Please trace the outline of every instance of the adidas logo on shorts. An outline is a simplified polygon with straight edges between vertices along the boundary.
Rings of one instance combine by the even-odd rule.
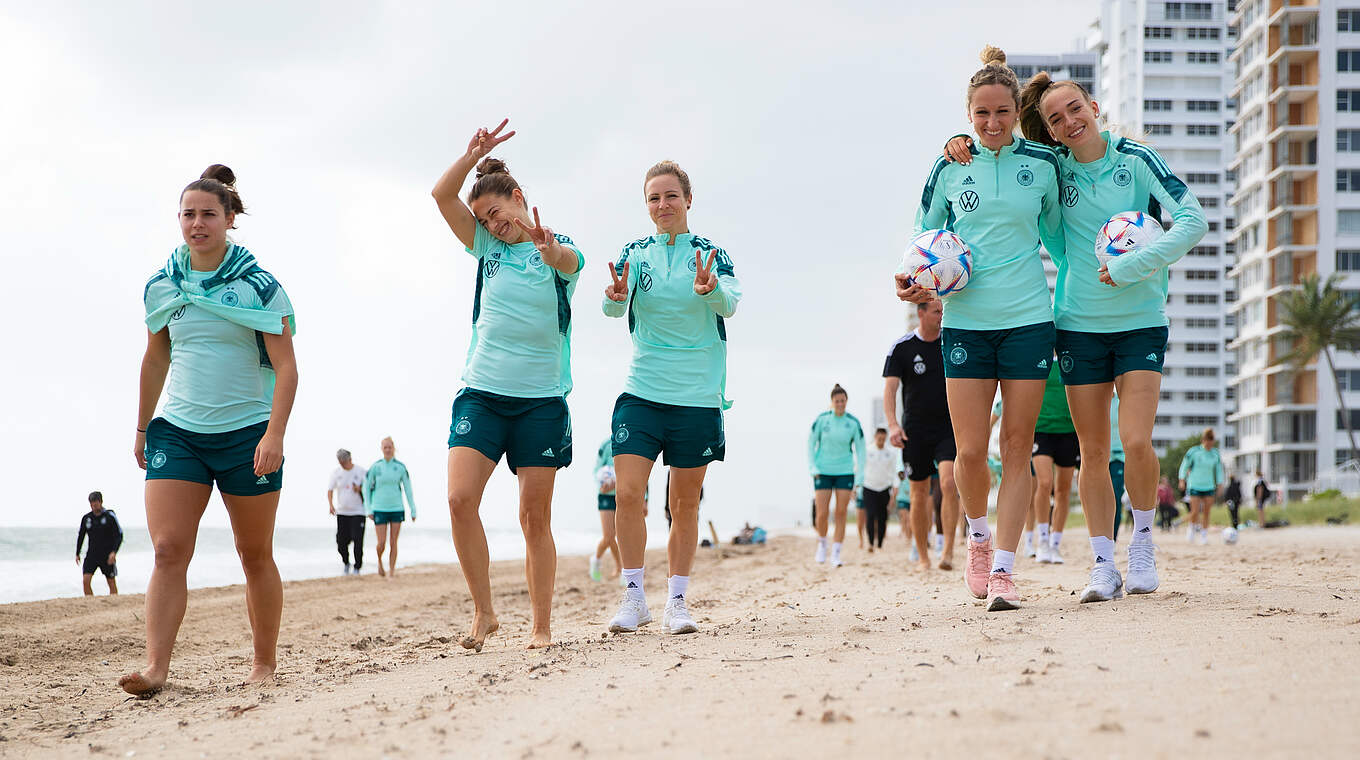
[[[711,447],[709,447],[704,450],[702,456],[711,456],[713,452],[712,451]]]
[[[257,485],[264,484],[268,484],[269,482],[267,476],[260,476],[256,482]]]
[[[1155,361],[1157,360],[1157,356],[1155,353],[1151,353],[1145,358],[1149,361]]]
[[[555,457],[554,453],[550,447],[540,454],[543,456],[550,457]]]
[[[1046,359],[1041,359],[1036,366],[1037,368],[1048,369],[1048,364]]]

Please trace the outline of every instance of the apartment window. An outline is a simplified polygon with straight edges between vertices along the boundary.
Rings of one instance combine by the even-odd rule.
[[[1190,51],[1186,53],[1188,63],[1215,64],[1220,63],[1220,53],[1217,51]]]
[[[1337,31],[1344,32],[1360,32],[1360,9],[1344,9],[1338,10],[1337,23]]]
[[[1159,396],[1161,401],[1170,401],[1173,397],[1173,392],[1165,390],[1161,390]]]
[[[1224,244],[1224,251],[1225,255],[1230,256],[1236,256],[1236,244],[1233,240]]]
[[[1181,4],[1184,6],[1184,18],[1188,20],[1210,20],[1213,18],[1212,3],[1208,2],[1190,2]]]
[[[1216,256],[1218,253],[1218,249],[1214,246],[1194,246],[1188,251],[1187,255],[1192,256]]]
[[[1169,40],[1174,38],[1174,28],[1170,27],[1148,26],[1145,29],[1145,39],[1165,39]]]
[[[1218,320],[1215,318],[1195,317],[1185,318],[1185,327],[1193,329],[1216,329],[1218,326]]]
[[[1189,172],[1184,175],[1185,182],[1192,184],[1213,184],[1218,183],[1220,179],[1220,175],[1215,172]],[[1196,125],[1187,125],[1191,127]]]
[[[1207,224],[1207,230],[1210,232],[1215,232],[1219,230],[1219,222],[1215,221],[1209,221]]]
[[[1337,449],[1335,453],[1335,466],[1340,466],[1345,464],[1354,459],[1360,458],[1360,453],[1353,449]]]
[[[1219,101],[1213,100],[1186,100],[1186,108],[1189,111],[1202,112],[1215,112],[1219,111]]]
[[[1147,134],[1150,136],[1168,136],[1172,134],[1172,125],[1168,124],[1147,124],[1146,127]]]
[[[1183,11],[1183,7],[1184,3],[1180,2],[1166,2],[1164,5],[1164,18],[1168,20],[1179,20],[1184,18]]]
[[[1233,183],[1237,181],[1238,174],[1236,170],[1227,170],[1225,173],[1225,181],[1229,183]]]
[[[1360,49],[1339,49],[1337,52],[1337,72],[1355,72],[1360,71]]]
[[[1219,199],[1215,196],[1199,198],[1202,208],[1217,208],[1219,204]]]
[[[1218,367],[1189,367],[1185,369],[1188,376],[1203,377],[1218,377]]]
[[[1145,63],[1171,63],[1173,60],[1173,55],[1171,51],[1144,51],[1144,59]]]
[[[1360,90],[1352,89],[1339,89],[1337,92],[1337,110],[1343,112],[1360,112]]]
[[[1351,235],[1360,235],[1360,210],[1346,209],[1337,211],[1337,230],[1338,234]]]
[[[1337,150],[1341,152],[1360,152],[1360,129],[1339,129],[1337,132]]]
[[[1184,271],[1185,279],[1190,280],[1194,280],[1209,281],[1218,279],[1218,272],[1215,270],[1209,270],[1191,269]]]
[[[1218,346],[1214,343],[1190,342],[1183,344],[1185,352],[1194,353],[1213,353],[1217,351]]]
[[[1199,415],[1186,415],[1181,417],[1181,424],[1188,426],[1214,426],[1218,424],[1219,420],[1217,416]]]
[[[1186,304],[1218,304],[1218,295],[1210,293],[1189,293],[1184,295]]]
[[[1173,101],[1168,99],[1146,99],[1144,102],[1144,109],[1147,111],[1172,111]]]
[[[1156,415],[1154,421],[1156,425],[1167,425],[1172,424],[1173,418],[1171,415]]]
[[[1183,393],[1185,401],[1218,401],[1218,391],[1187,391]]]
[[[1350,249],[1342,249],[1336,251],[1336,269],[1339,271],[1360,271],[1360,250]]]
[[[1349,300],[1356,308],[1360,308],[1360,290],[1340,289],[1340,293],[1344,299]]]
[[[1192,136],[1215,136],[1219,135],[1219,126],[1216,124],[1186,124],[1186,134]]]
[[[1342,391],[1360,390],[1360,370],[1356,369],[1343,369],[1337,371],[1337,381]]]
[[[1190,27],[1185,30],[1187,39],[1210,40],[1216,40],[1220,39],[1220,30],[1217,28],[1195,27]]]
[[[1336,172],[1336,190],[1340,192],[1351,192],[1360,191],[1360,170],[1352,169],[1338,169]]]

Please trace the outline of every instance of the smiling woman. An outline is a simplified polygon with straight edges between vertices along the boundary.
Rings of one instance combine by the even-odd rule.
[[[282,480],[283,438],[296,391],[297,375],[292,345],[293,309],[285,291],[245,248],[229,240],[226,233],[244,211],[231,168],[215,163],[181,192],[178,218],[184,242],[147,284],[144,294],[148,342],[141,369],[140,398],[134,456],[146,473],[146,522],[155,549],[155,563],[146,594],[147,668],[120,678],[122,689],[139,696],[153,693],[165,685],[171,653],[187,604],[186,574],[201,519],[215,482],[229,514],[246,581],[246,597],[254,643],[254,662],[247,683],[272,677],[282,606],[282,585],[273,557],[272,539]],[[168,398],[161,416],[151,419],[169,374]]]

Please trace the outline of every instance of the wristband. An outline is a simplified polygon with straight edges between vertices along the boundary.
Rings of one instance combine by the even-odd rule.
[[[138,428],[135,430],[139,433],[143,433],[144,434],[148,431],[144,428]]]

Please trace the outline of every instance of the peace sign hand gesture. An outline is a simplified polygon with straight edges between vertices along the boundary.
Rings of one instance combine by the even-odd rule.
[[[706,264],[702,261],[700,251],[695,251],[696,275],[693,287],[695,294],[702,296],[707,295],[717,287],[718,283],[717,274],[712,270],[717,251],[711,251]]]
[[[493,131],[482,128],[478,129],[468,145],[467,154],[474,162],[489,154],[497,146],[516,134],[514,130],[508,132],[502,136],[500,132],[509,123],[506,117]]]
[[[563,254],[562,247],[550,229],[541,225],[538,210],[533,208],[534,224],[532,228],[516,216],[514,223],[528,234],[531,241],[543,257],[545,261],[554,262],[558,261]]]
[[[613,261],[608,264],[612,284],[606,288],[605,293],[606,297],[615,302],[625,302],[628,296],[628,282],[630,262],[625,261],[621,276],[617,273]]]

